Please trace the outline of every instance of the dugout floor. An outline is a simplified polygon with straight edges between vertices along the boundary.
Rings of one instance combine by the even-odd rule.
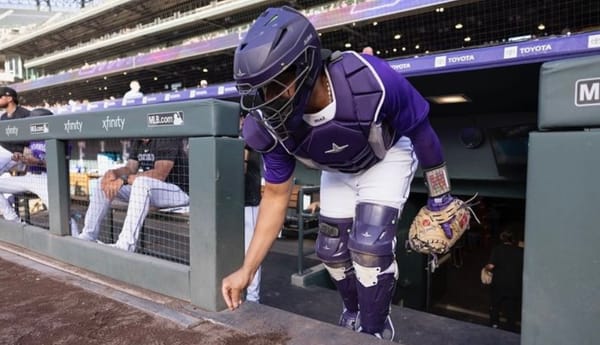
[[[261,292],[262,304],[300,315],[332,325],[337,323],[341,309],[341,300],[335,290],[318,287],[302,288],[294,286],[290,283],[290,277],[296,270],[297,263],[296,250],[296,238],[278,239],[267,257],[264,265]],[[508,345],[520,343],[520,335],[492,328],[471,322],[462,321],[397,306],[392,306],[392,316],[396,329],[396,342],[407,345],[418,344],[443,345],[455,344]],[[313,255],[308,257],[306,261],[307,266],[315,265],[319,263]],[[309,239],[305,243],[305,248],[313,247],[313,243]]]
[[[92,275],[82,274],[81,270],[57,263],[21,249],[7,246],[0,242],[0,258],[14,262],[69,285],[75,285],[123,304],[136,307],[149,314],[168,319],[189,328],[193,325],[210,322],[227,326],[238,332],[255,337],[264,335],[265,344],[313,345],[344,344],[384,344],[389,342],[378,340],[366,335],[354,333],[336,326],[341,304],[337,291],[318,287],[302,288],[290,285],[290,276],[296,271],[295,239],[283,239],[277,241],[263,265],[262,304],[246,303],[238,310],[234,312],[225,311],[216,313],[203,311],[183,302],[160,303],[143,292],[130,294],[136,290],[131,287],[112,289],[120,284],[97,285],[101,279]],[[416,344],[444,345],[453,344],[480,344],[484,345],[519,344],[519,335],[479,325],[394,306],[391,311],[397,332],[396,342],[407,345]],[[193,345],[198,341],[191,340],[177,344]],[[307,264],[317,264],[316,260],[308,258]],[[273,343],[273,335],[280,340]],[[205,344],[219,344],[218,342],[200,343]]]

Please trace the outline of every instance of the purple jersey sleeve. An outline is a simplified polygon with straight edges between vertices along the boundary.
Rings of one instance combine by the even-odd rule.
[[[287,181],[293,174],[295,167],[296,158],[291,155],[279,144],[274,149],[269,152],[263,153],[264,171],[264,177],[267,182],[277,184]]]
[[[257,120],[249,114],[244,121],[242,133],[246,145],[259,152],[263,152],[264,173],[264,177],[267,182],[276,184],[286,182],[293,173],[295,166],[295,158],[291,155],[279,144],[275,140],[267,131],[265,128],[258,124]]]
[[[46,158],[46,141],[31,141],[29,144],[29,148],[33,157],[37,159],[45,162]],[[46,170],[45,166],[41,165],[42,166],[34,165],[28,166],[28,170],[33,173],[45,172]]]
[[[423,97],[402,75],[391,68],[387,62],[374,56],[362,55],[373,67],[385,87],[385,97],[378,122],[386,120],[397,130],[399,135],[407,136],[411,139],[418,159],[423,168],[433,167],[442,164],[444,160],[439,140],[428,120],[429,104]]]
[[[39,160],[45,160],[46,156],[46,146],[45,141],[31,141],[29,145],[29,148],[31,152],[32,156]]]
[[[441,165],[444,161],[441,145],[438,137],[431,126],[428,120],[422,122],[405,135],[410,138],[421,167],[425,169],[435,167]]]

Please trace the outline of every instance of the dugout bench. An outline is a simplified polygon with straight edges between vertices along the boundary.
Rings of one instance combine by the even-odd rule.
[[[164,208],[160,209],[155,207],[151,207],[147,215],[143,221],[137,246],[135,252],[179,263],[185,264],[189,264],[189,207],[186,205],[176,207]],[[109,221],[108,236],[114,244],[117,240],[127,211],[128,203],[120,200],[114,200],[111,204],[111,208],[108,214]],[[178,244],[176,246],[169,244]]]
[[[29,192],[24,192],[22,193],[17,193],[13,194],[14,199],[13,204],[16,214],[20,216],[23,221],[28,224],[31,224],[31,201],[39,199],[39,196],[33,193]],[[39,203],[43,206],[45,211],[45,205],[42,204],[40,199]]]

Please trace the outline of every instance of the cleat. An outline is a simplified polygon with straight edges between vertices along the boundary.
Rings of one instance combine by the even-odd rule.
[[[390,315],[388,315],[385,320],[384,324],[384,328],[379,332],[372,333],[373,336],[379,339],[393,341],[395,336],[395,331]],[[358,331],[360,332],[367,333],[367,332],[362,331],[359,327]]]
[[[384,329],[380,332],[374,334],[375,337],[386,340],[393,341],[395,335],[395,331],[390,315],[388,315],[385,321],[384,325]]]
[[[338,325],[343,327],[346,328],[356,331],[357,329],[358,312],[352,312],[344,308],[339,320]]]

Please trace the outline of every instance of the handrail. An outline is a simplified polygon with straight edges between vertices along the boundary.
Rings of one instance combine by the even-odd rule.
[[[238,137],[239,119],[239,105],[235,103],[211,99],[172,103],[165,103],[115,109],[101,109],[89,112],[74,113],[64,116],[58,115],[42,117],[30,117],[0,122],[0,142],[18,142],[34,140],[47,140],[51,139],[68,140],[92,138],[132,138],[186,136],[192,137],[221,136]]]
[[[232,271],[243,262],[243,143],[238,137],[239,107],[236,103],[210,100],[155,105],[63,116],[59,115],[2,121],[0,132],[0,141],[13,141],[46,140],[46,158],[48,197],[48,231],[34,226],[2,221],[0,240],[30,249],[40,254],[134,285],[176,298],[187,300],[205,310],[218,311],[226,307],[220,293],[220,282],[225,274]],[[105,140],[109,138],[164,137],[187,137],[189,180],[189,266],[144,255],[118,250],[92,242],[72,238],[69,224],[71,199],[67,158],[68,146],[65,141],[70,139],[87,140]]]

